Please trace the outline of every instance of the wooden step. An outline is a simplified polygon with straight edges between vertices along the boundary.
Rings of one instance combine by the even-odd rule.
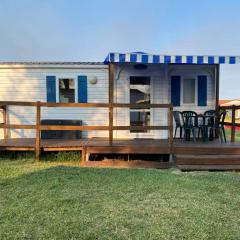
[[[204,170],[215,170],[230,171],[228,170],[240,171],[240,165],[178,165],[177,167],[181,170],[191,171],[195,171],[195,170],[199,171]]]
[[[239,165],[240,167],[240,155],[176,155],[175,158],[176,165]]]
[[[197,144],[193,145],[189,145],[191,144],[184,146],[177,146],[173,147],[173,152],[177,155],[239,155],[240,157],[240,148],[237,144],[235,145],[226,144],[212,145],[211,144],[202,146]]]

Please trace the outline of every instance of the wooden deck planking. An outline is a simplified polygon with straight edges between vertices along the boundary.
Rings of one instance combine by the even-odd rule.
[[[168,154],[170,150],[170,146],[168,140],[156,139],[114,139],[111,145],[108,140],[104,138],[92,138],[90,139],[68,139],[64,140],[60,139],[41,139],[41,148],[77,148],[84,147],[93,152],[102,151],[108,151],[108,149],[111,154],[115,149],[117,154],[119,152],[124,153],[124,150],[129,150],[130,152],[151,154],[156,153],[162,154],[163,153]],[[216,155],[225,154],[231,154],[240,155],[240,143],[221,143],[217,141],[207,142],[186,142],[175,140],[173,146],[173,153],[176,154],[218,154]],[[13,139],[0,140],[0,149],[5,147],[26,148],[35,148],[35,138],[11,138]]]
[[[16,139],[5,139],[0,140],[0,150],[5,151],[35,151],[35,142],[36,142],[34,138],[28,138],[20,139],[16,138]]]
[[[199,141],[195,143],[186,141],[184,142],[178,140],[174,142],[173,150],[174,154],[178,154],[199,155],[203,155],[207,154],[212,155],[233,155],[240,155],[240,144],[238,143],[234,143],[230,142],[226,143],[222,143],[217,140],[204,142]]]
[[[171,149],[168,140],[152,139],[114,139],[111,145],[107,138],[92,138],[90,139],[70,139],[64,140],[56,139],[42,139],[40,142],[40,147],[42,151],[82,151],[83,159],[85,158],[85,152],[88,159],[89,154],[169,154]],[[205,142],[186,142],[175,140],[173,144],[172,152],[176,159],[175,163],[180,169],[193,170],[207,170],[211,169],[222,170],[240,169],[240,143],[220,143],[219,141]],[[88,161],[86,162],[83,160],[82,166],[106,167],[107,165],[110,167],[142,167],[165,168],[169,167],[168,163],[145,161],[121,161],[117,160],[111,161]],[[35,151],[36,138],[19,138],[17,139],[12,139],[0,140],[0,150],[15,151]]]
[[[143,154],[169,154],[170,152],[170,147],[167,140],[153,139],[119,139],[113,140],[112,144],[109,144],[109,141],[106,139],[96,138],[92,138],[88,143],[86,147],[87,147],[87,152],[91,154],[96,153],[125,154],[138,154],[136,153]]]
[[[176,155],[175,158],[176,164],[179,165],[240,165],[240,155]]]
[[[50,151],[69,150],[80,150],[87,144],[88,140],[89,139],[72,139],[74,140],[69,139],[65,140],[59,139],[42,139],[41,142],[40,147],[45,151]],[[13,149],[18,150],[25,149],[25,151],[30,150],[35,150],[35,145],[36,139],[34,138],[14,138],[16,139],[12,139],[0,140],[0,150],[9,150]]]
[[[180,170],[191,171],[198,171],[202,170],[205,171],[214,170],[229,171],[233,170],[234,171],[239,171],[240,169],[240,165],[229,165],[225,164],[223,165],[204,165],[201,164],[197,165],[177,165]]]
[[[5,139],[0,140],[0,147],[34,147],[35,149],[35,140],[36,142],[35,138],[10,138],[12,139],[8,139],[4,140]]]

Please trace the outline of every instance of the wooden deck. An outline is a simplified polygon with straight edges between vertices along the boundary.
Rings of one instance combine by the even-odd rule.
[[[88,140],[83,139],[73,140],[50,139],[46,140],[42,139],[41,142],[41,149],[44,151],[63,151],[68,150],[70,151],[75,149],[76,150],[82,150],[83,146],[86,146],[86,144]],[[36,139],[34,138],[14,138],[12,139],[0,140],[0,150],[25,151],[35,151],[35,145]]]
[[[111,145],[108,139],[100,138],[90,138],[92,139],[68,140],[55,140],[49,139],[47,140],[41,139],[41,151],[82,151],[84,162],[80,163],[84,166],[97,166],[102,167],[106,166],[119,167],[143,167],[166,168],[171,167],[173,163],[144,161],[104,161],[85,161],[88,160],[90,154],[167,154],[172,155],[175,165],[184,170],[218,169],[240,169],[240,143],[221,143],[217,140],[208,142],[190,142],[178,140],[175,140],[172,147],[169,144],[168,140],[152,139],[115,139]],[[14,139],[0,140],[0,151],[35,151],[35,139],[33,138]]]

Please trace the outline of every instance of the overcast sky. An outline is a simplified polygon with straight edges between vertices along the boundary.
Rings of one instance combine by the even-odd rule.
[[[134,0],[16,0],[0,0],[0,61],[103,61],[108,52],[126,52],[139,51],[152,53],[173,54],[240,55],[240,0],[234,0]],[[221,70],[220,98],[240,98],[240,65],[229,66],[223,65]]]

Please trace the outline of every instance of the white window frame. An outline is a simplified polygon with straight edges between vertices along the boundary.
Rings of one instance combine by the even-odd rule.
[[[62,76],[56,76],[56,102],[59,103],[60,103],[59,92],[59,80],[62,79],[70,79],[74,80],[74,82],[75,90],[74,88],[75,102],[73,103],[78,103],[78,90],[77,92],[78,86],[78,81],[75,79],[77,79],[76,77]]]
[[[183,74],[181,77],[181,85],[180,89],[181,87],[180,91],[181,95],[180,98],[181,102],[181,106],[195,106],[197,105],[198,95],[198,85],[197,78],[196,76],[186,75],[184,76]],[[184,103],[183,100],[183,91],[184,79],[194,79],[195,81],[195,99],[194,103]]]

